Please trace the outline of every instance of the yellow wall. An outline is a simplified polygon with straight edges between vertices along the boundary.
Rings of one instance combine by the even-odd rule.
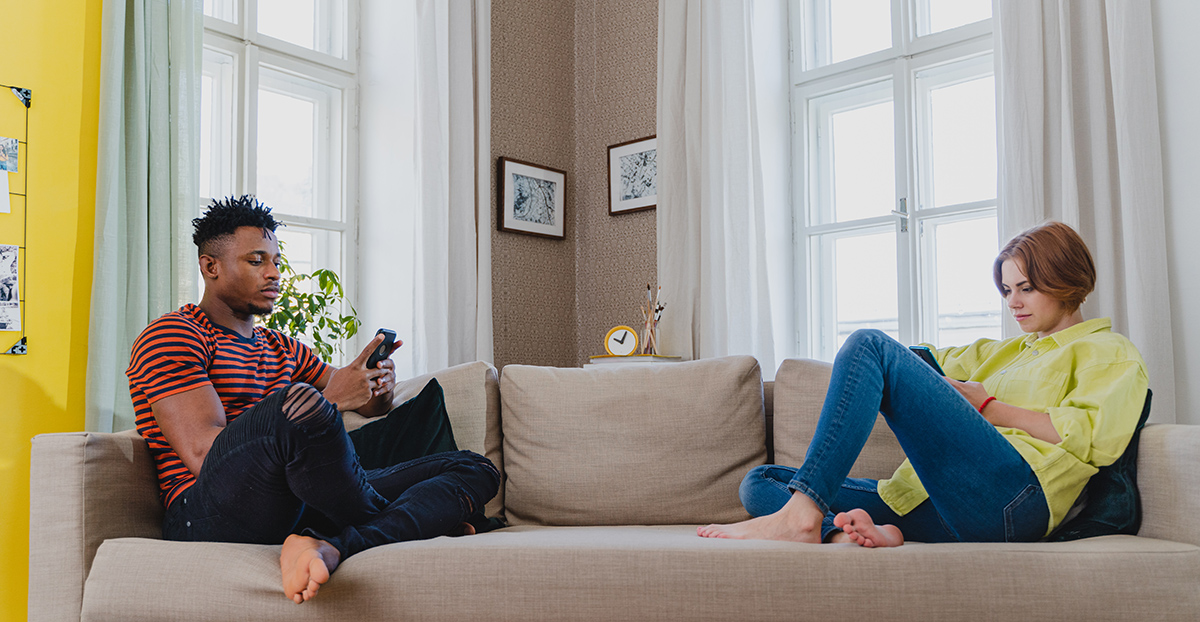
[[[0,616],[0,620],[26,619],[30,438],[40,433],[83,430],[88,318],[92,272],[95,181],[96,170],[101,16],[101,0],[0,0],[0,22],[3,27],[4,62],[0,66],[0,83],[33,89],[33,105],[29,112],[29,153],[21,153],[21,175],[10,174],[10,183],[19,189],[28,170],[28,254],[22,255],[28,279],[20,284],[25,303],[24,321],[30,350],[26,356],[0,356]],[[23,106],[5,89],[0,92],[0,136],[24,137]],[[23,235],[23,210],[17,201],[11,214],[0,214],[0,244],[19,244]],[[0,331],[0,349],[6,350],[20,334]]]

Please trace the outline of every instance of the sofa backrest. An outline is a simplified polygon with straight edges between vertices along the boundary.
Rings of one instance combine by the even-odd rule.
[[[753,467],[765,463],[766,449],[762,378],[759,366],[752,357],[737,356],[664,365],[595,367],[571,369],[510,365],[503,368],[500,381],[506,509],[509,524],[572,525],[652,524],[693,524],[742,520],[748,517],[737,496],[742,477]]]
[[[774,464],[797,467],[803,463],[807,449],[813,437],[823,404],[831,375],[832,364],[806,359],[786,359],[781,365],[776,375],[773,394],[773,434]],[[889,478],[905,458],[902,448],[882,417],[878,415],[875,426],[863,450],[850,473],[851,477],[882,479]]]

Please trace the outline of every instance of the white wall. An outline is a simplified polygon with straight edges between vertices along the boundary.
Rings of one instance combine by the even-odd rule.
[[[1200,321],[1200,244],[1200,96],[1200,82],[1197,71],[1200,64],[1200,3],[1193,0],[1151,0],[1155,38],[1156,72],[1164,165],[1164,193],[1171,309],[1175,352],[1177,423],[1200,424]]]

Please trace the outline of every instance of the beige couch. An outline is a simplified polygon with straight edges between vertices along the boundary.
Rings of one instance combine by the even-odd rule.
[[[508,365],[500,378],[488,364],[475,363],[438,372],[460,446],[484,452],[505,471],[505,486],[488,511],[506,514],[511,527],[482,535],[395,544],[368,550],[345,561],[315,601],[296,606],[281,595],[277,546],[163,542],[153,470],[142,439],[130,434],[46,434],[33,439],[29,611],[31,620],[795,620],[1200,620],[1200,427],[1154,425],[1142,433],[1139,470],[1145,516],[1140,536],[1114,536],[1057,544],[913,544],[894,549],[868,550],[854,546],[701,539],[694,534],[698,524],[744,518],[736,492],[743,474],[772,455],[780,463],[799,465],[819,412],[830,372],[827,364],[789,359],[766,386],[753,358],[734,357],[671,365],[566,370]],[[902,460],[899,446],[881,423],[855,469],[855,476],[884,477]],[[424,386],[423,377],[404,384],[400,400]]]

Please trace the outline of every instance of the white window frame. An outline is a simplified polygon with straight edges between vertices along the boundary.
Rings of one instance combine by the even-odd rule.
[[[924,225],[934,219],[944,222],[997,214],[997,198],[956,205],[925,207],[921,198],[931,193],[929,173],[933,168],[923,152],[929,136],[917,136],[918,126],[912,110],[918,93],[915,81],[918,73],[973,58],[991,57],[993,52],[992,19],[917,37],[918,0],[891,0],[893,47],[829,65],[805,69],[803,50],[816,50],[821,44],[808,34],[805,19],[822,19],[822,10],[806,0],[790,0],[793,191],[796,289],[797,295],[797,353],[831,361],[837,349],[837,319],[832,317],[834,285],[833,268],[818,270],[824,265],[831,265],[828,257],[819,257],[818,236],[875,233],[892,229],[896,234],[899,341],[910,344],[928,340],[937,330],[937,291],[932,236],[921,236]],[[829,185],[816,183],[816,177],[829,172],[809,154],[817,153],[813,132],[814,98],[888,80],[893,86],[895,169],[895,203],[892,214],[844,222],[818,222],[813,205],[829,206],[815,195]]]
[[[336,267],[348,300],[356,300],[356,260],[358,210],[357,193],[358,116],[357,97],[357,51],[359,0],[346,0],[346,39],[340,42],[345,57],[332,56],[257,32],[257,0],[225,0],[226,7],[231,4],[238,21],[232,22],[209,16],[204,17],[204,48],[233,57],[233,107],[231,123],[232,145],[218,146],[214,137],[213,152],[230,153],[233,162],[225,163],[216,155],[213,160],[232,176],[232,195],[257,194],[257,163],[259,70],[261,64],[277,71],[337,89],[342,93],[340,123],[329,130],[330,140],[340,143],[341,161],[334,176],[336,188],[320,188],[324,200],[340,204],[341,218],[315,218],[273,212],[275,219],[283,224],[338,233],[342,241],[335,257],[330,257],[328,249],[313,248],[313,267]],[[328,161],[329,148],[320,148],[315,165],[319,171],[334,166]],[[213,197],[200,197],[202,205],[208,205]]]

